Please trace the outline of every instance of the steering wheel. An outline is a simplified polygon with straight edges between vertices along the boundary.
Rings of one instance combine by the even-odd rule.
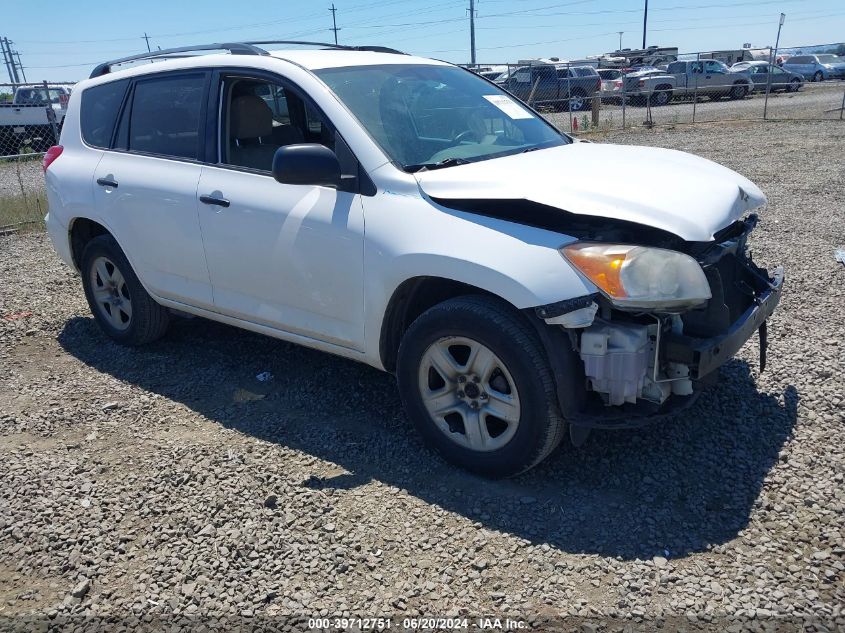
[[[468,129],[459,133],[453,140],[456,143],[461,143],[467,140],[473,140],[477,141],[478,139],[475,131]]]

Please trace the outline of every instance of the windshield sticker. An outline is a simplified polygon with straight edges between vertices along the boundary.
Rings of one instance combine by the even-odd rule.
[[[495,106],[512,119],[525,119],[532,118],[532,114],[520,106],[510,98],[504,95],[483,95],[486,100]]]

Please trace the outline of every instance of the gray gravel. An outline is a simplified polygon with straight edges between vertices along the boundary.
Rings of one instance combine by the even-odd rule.
[[[404,419],[392,377],[354,363],[202,320],[178,320],[167,338],[143,350],[124,349],[104,339],[88,314],[78,277],[57,261],[44,234],[0,238],[0,318],[0,350],[0,618],[49,617],[55,624],[83,615],[128,619],[160,617],[203,616],[225,627],[235,615],[288,623],[282,616],[488,615],[523,617],[539,629],[618,630],[679,629],[742,630],[746,625],[794,630],[804,620],[820,617],[819,631],[845,628],[845,451],[842,440],[845,415],[844,267],[833,260],[833,248],[843,242],[845,127],[837,122],[698,126],[611,134],[609,141],[681,148],[722,162],[754,179],[770,197],[751,246],[759,262],[786,265],[788,286],[771,326],[769,370],[759,376],[755,341],[721,370],[722,381],[685,414],[641,430],[595,433],[581,449],[563,447],[541,466],[516,480],[489,483],[454,469],[426,450]],[[269,382],[255,380],[264,370],[274,374]]]
[[[19,196],[23,193],[27,195],[44,191],[44,180],[41,168],[41,160],[39,156],[34,159],[19,160],[0,160],[0,198]]]

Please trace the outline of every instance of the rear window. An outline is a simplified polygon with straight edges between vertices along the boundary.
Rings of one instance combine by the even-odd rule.
[[[80,123],[83,140],[89,145],[101,148],[109,147],[116,119],[129,82],[128,79],[103,84],[86,89],[82,94],[81,105]]]
[[[583,77],[596,76],[597,72],[594,68],[590,67],[577,67],[572,69],[577,77]]]
[[[200,118],[205,92],[206,79],[205,74],[166,76],[140,81],[135,85],[129,126],[129,151],[192,159],[198,159]]]

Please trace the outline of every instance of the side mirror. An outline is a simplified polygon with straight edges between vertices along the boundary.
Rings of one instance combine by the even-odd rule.
[[[301,185],[319,185],[331,187],[337,187],[341,181],[341,172],[338,158],[332,150],[320,144],[309,143],[283,146],[277,149],[274,155],[272,165],[272,174],[275,180],[282,184]]]

